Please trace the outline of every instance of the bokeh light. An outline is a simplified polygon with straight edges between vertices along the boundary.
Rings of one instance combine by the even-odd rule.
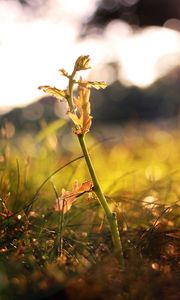
[[[113,62],[117,62],[119,66],[118,75],[120,80],[123,84],[128,86],[133,85],[140,87],[146,87],[178,65],[180,56],[180,45],[179,20],[171,19],[165,23],[163,28],[157,27],[149,27],[145,29],[139,29],[129,25],[125,22],[118,20],[110,22],[104,29],[104,33],[100,35],[94,34],[87,36],[83,39],[79,38],[82,23],[90,18],[98,5],[98,0],[80,0],[76,1],[54,0],[48,0],[42,3],[42,1],[29,1],[29,7],[23,7],[18,1],[7,1],[1,0],[0,5],[0,76],[1,80],[0,99],[0,110],[15,106],[22,106],[32,102],[44,95],[36,88],[40,85],[47,84],[55,85],[63,88],[66,84],[65,80],[58,75],[58,68],[63,67],[69,70],[73,67],[74,61],[78,55],[85,54],[89,54],[92,59],[93,68],[99,70],[101,64],[109,64]],[[131,6],[136,4],[138,0],[123,0],[123,5]],[[113,82],[109,75],[109,83]],[[92,75],[96,78],[95,71]]]

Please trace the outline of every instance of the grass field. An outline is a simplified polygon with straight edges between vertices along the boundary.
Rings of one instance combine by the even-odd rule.
[[[66,204],[63,210],[57,209],[57,199],[60,195],[63,188],[71,192],[74,182],[78,181],[79,185],[90,179],[81,151],[68,125],[59,124],[59,130],[56,126],[46,127],[38,133],[32,132],[17,133],[13,124],[6,122],[1,129],[0,148],[0,290],[0,300],[29,299],[106,299],[129,300],[144,299],[148,300],[159,299],[178,299],[178,248],[179,244],[178,226],[180,187],[180,131],[163,125],[159,126],[144,124],[130,124],[123,127],[102,127],[93,129],[92,134],[88,134],[87,141],[91,156],[104,192],[112,208],[117,214],[125,259],[125,269],[120,267],[113,253],[111,238],[104,214],[95,196],[90,193],[83,193],[73,204],[70,210],[66,213]]]

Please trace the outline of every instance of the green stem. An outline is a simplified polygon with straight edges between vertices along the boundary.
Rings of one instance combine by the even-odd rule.
[[[93,190],[97,197],[106,215],[110,228],[115,251],[115,253],[122,266],[124,266],[124,260],[122,247],[118,226],[116,215],[115,213],[111,212],[110,208],[105,197],[103,193],[97,177],[88,151],[86,146],[84,133],[78,136],[79,141],[89,172],[93,182]],[[74,112],[75,108],[74,106],[73,95],[74,77],[76,73],[76,69],[74,69],[70,77],[69,76],[68,94],[68,98],[67,98],[69,106],[71,112]]]
[[[84,135],[78,135],[78,138],[86,163],[94,185],[93,190],[95,193],[105,213],[111,230],[112,238],[115,250],[115,253],[119,260],[122,266],[123,264],[124,266],[124,260],[122,247],[118,226],[116,215],[115,213],[112,213],[105,197],[103,193],[97,177],[90,157],[89,153],[87,149],[85,140]]]

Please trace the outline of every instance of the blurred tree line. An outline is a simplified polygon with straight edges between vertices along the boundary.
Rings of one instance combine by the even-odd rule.
[[[120,125],[128,121],[134,121],[138,122],[145,121],[155,121],[171,119],[177,120],[180,115],[180,69],[176,68],[171,73],[160,79],[148,88],[143,89],[133,86],[128,88],[123,86],[118,80],[115,81],[105,89],[97,91],[92,89],[92,114],[97,122],[109,124],[110,123],[115,123]],[[0,126],[7,120],[8,120],[14,123],[17,129],[32,129],[36,130],[40,129],[42,125],[42,121],[48,123],[60,117],[66,117],[66,112],[63,103],[58,102],[55,98],[47,96],[49,97],[44,97],[38,101],[23,108],[17,108],[4,115],[0,116]]]
[[[134,86],[130,87],[124,87],[115,77],[115,81],[103,91],[92,91],[92,112],[98,122],[111,122],[120,123],[132,120],[140,121],[143,120],[153,121],[161,119],[178,118],[180,111],[180,68],[177,67],[164,77],[160,79],[152,85],[145,89],[141,89]],[[168,18],[180,18],[180,9],[179,0],[105,0],[101,0],[93,16],[86,23],[82,24],[81,38],[89,34],[92,28],[99,30],[104,28],[108,23],[115,19],[121,19],[132,25],[143,26],[156,25],[161,27]],[[56,100],[50,97],[45,98],[22,109],[18,108],[0,117],[0,123],[7,119],[14,122],[17,128],[39,128],[41,119],[49,122],[62,116],[57,113],[57,107]],[[37,6],[45,4],[48,0],[41,1],[17,0],[23,5],[29,5],[35,10]],[[112,66],[116,67],[116,62],[112,62]]]

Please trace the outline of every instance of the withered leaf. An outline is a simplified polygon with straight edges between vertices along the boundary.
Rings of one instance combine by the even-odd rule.
[[[79,81],[79,85],[82,86],[84,86],[88,88],[93,88],[97,89],[97,90],[106,88],[107,87],[107,83],[103,81],[87,81],[85,82]]]
[[[74,99],[74,103],[75,103],[77,110],[78,108],[79,115],[75,112],[73,113],[69,112],[69,115],[75,125],[75,130],[74,130],[77,135],[84,134],[88,132],[90,128],[92,120],[92,116],[90,114],[90,100],[89,102],[90,94],[90,89],[88,88],[79,87],[79,97]]]
[[[55,97],[61,101],[63,101],[67,96],[67,92],[66,90],[62,90],[55,88],[57,87],[44,86],[40,86],[39,89],[44,91],[46,93],[50,95]]]

